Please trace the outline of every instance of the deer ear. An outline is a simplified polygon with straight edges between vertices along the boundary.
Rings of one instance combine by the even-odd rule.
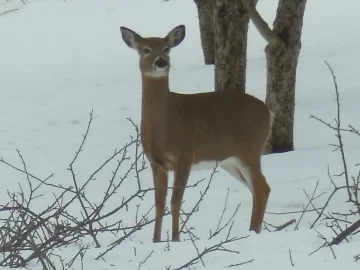
[[[130,48],[137,49],[138,42],[140,42],[142,38],[140,35],[133,31],[125,27],[121,26],[120,29],[122,36],[122,37],[124,41]]]
[[[183,25],[179,25],[170,31],[166,37],[167,42],[171,48],[178,46],[184,39],[185,37],[185,26]]]

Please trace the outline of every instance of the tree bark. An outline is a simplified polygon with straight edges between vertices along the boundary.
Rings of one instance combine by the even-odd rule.
[[[203,52],[205,64],[207,65],[211,65],[215,63],[214,32],[214,4],[214,0],[194,0],[197,7],[199,23],[200,34],[201,38],[201,44]]]
[[[249,17],[241,1],[237,0],[214,0],[215,7],[214,12],[215,46],[215,91],[238,91],[245,92],[246,77],[247,45],[247,38]]]
[[[294,124],[295,98],[296,72],[299,54],[301,49],[301,38],[303,22],[303,18],[306,4],[306,0],[279,0],[277,12],[273,27],[273,32],[285,42],[285,47],[277,46],[272,46],[270,42],[265,48],[267,63],[267,85],[266,102],[270,109],[274,112],[275,116],[269,141],[267,152],[280,153],[294,150],[293,134]]]

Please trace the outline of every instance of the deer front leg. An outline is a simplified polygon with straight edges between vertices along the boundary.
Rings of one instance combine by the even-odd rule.
[[[156,164],[152,164],[153,177],[155,198],[155,222],[153,238],[154,243],[161,241],[161,234],[163,217],[165,212],[165,208],[167,192],[168,182],[168,175],[167,171],[160,166]]]
[[[187,183],[190,172],[191,164],[191,158],[187,159],[180,159],[174,171],[174,182],[171,201],[172,221],[172,241],[179,241],[179,219],[181,204]]]

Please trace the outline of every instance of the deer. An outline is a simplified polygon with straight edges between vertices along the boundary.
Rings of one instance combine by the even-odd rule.
[[[143,37],[131,29],[120,26],[121,36],[126,45],[138,52],[142,86],[140,136],[142,148],[151,168],[154,188],[155,202],[155,221],[152,241],[156,243],[161,241],[162,222],[165,214],[168,185],[168,174],[171,170],[174,174],[171,201],[172,231],[172,241],[176,242],[180,241],[179,220],[181,205],[191,170],[215,168],[217,166],[224,170],[250,190],[253,200],[253,204],[249,231],[254,231],[257,235],[261,232],[264,215],[271,189],[261,170],[261,160],[271,128],[273,115],[264,102],[249,94],[238,91],[219,91],[184,94],[173,92],[169,90],[170,50],[179,45],[185,39],[185,25],[179,25],[174,28],[164,37]]]

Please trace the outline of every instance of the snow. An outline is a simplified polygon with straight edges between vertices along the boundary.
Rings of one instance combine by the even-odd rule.
[[[170,77],[170,87],[174,92],[189,93],[213,91],[213,67],[203,65],[196,9],[193,1],[175,0],[166,2],[159,0],[76,0],[56,1],[34,0],[25,2],[13,0],[0,2],[0,14],[7,10],[20,9],[0,16],[0,157],[12,164],[23,166],[15,149],[20,149],[30,173],[42,178],[54,173],[51,183],[72,184],[71,174],[67,169],[80,144],[89,120],[89,113],[94,109],[93,120],[87,141],[75,165],[77,177],[81,183],[117,149],[121,148],[135,132],[127,117],[136,123],[140,121],[141,86],[137,54],[126,46],[121,39],[119,28],[122,24],[145,36],[163,36],[177,24],[186,24],[185,41],[171,52],[172,66]],[[307,3],[304,21],[302,45],[297,73],[295,122],[295,152],[263,156],[263,171],[272,189],[265,218],[266,223],[280,225],[293,218],[300,219],[300,214],[275,215],[270,213],[301,211],[308,201],[304,192],[311,194],[318,180],[317,194],[327,192],[313,203],[320,208],[333,189],[327,174],[328,163],[334,175],[342,170],[340,155],[329,144],[337,143],[334,132],[309,117],[310,113],[331,122],[336,114],[335,94],[331,76],[324,62],[328,61],[336,73],[340,94],[343,126],[351,124],[358,128],[360,81],[358,73],[360,23],[358,19],[359,0],[348,0],[345,4],[336,0],[314,0]],[[317,217],[315,213],[305,213],[297,231],[291,226],[281,232],[269,232],[264,229],[260,236],[248,231],[251,214],[252,200],[249,191],[223,171],[219,171],[214,177],[209,190],[200,206],[188,224],[200,240],[196,241],[199,250],[217,243],[226,237],[225,232],[208,241],[209,230],[214,230],[221,215],[228,189],[229,198],[224,219],[229,218],[240,202],[231,236],[248,237],[226,246],[240,253],[214,252],[204,257],[205,267],[199,262],[192,269],[222,269],[230,265],[250,260],[254,261],[239,267],[250,269],[274,268],[279,269],[356,269],[360,266],[352,258],[359,253],[359,235],[333,248],[337,259],[327,247],[310,256],[308,255],[324,243],[308,225]],[[140,263],[153,251],[141,269],[164,269],[168,266],[179,267],[197,255],[191,240],[171,243],[152,244],[153,225],[149,225],[104,256],[104,260],[94,260],[117,236],[106,234],[99,236],[102,247],[97,249],[90,238],[55,251],[67,261],[85,244],[91,245],[84,258],[83,269],[138,269]],[[247,92],[264,100],[266,84],[266,64],[264,54],[265,42],[250,23],[248,51]],[[18,183],[27,186],[26,176],[0,163],[0,205],[8,201],[7,190],[18,191]],[[116,164],[116,160],[103,169],[86,191],[88,197],[95,202],[100,201]],[[207,180],[197,187],[187,189],[183,209],[189,212],[197,201],[211,174],[211,170],[192,173],[189,182],[193,184],[203,178]],[[345,148],[349,171],[355,176],[358,171],[360,145],[358,137],[344,134]],[[112,218],[134,224],[136,204],[140,203],[140,213],[145,214],[153,204],[152,192],[131,205],[128,212],[124,211]],[[107,207],[114,208],[137,189],[136,179],[131,175]],[[276,12],[277,0],[259,1],[258,9],[271,26]],[[41,209],[52,201],[52,189],[45,187],[43,197],[34,201],[33,209]],[[329,207],[330,211],[346,210],[345,194],[337,194]],[[314,227],[331,241],[333,234],[322,220]],[[147,169],[141,176],[143,187],[152,187],[152,173]],[[164,218],[162,239],[171,228],[171,217]],[[41,269],[40,263],[31,262],[28,267],[32,269]],[[81,269],[79,260],[69,269]],[[337,177],[336,181],[340,186],[345,179]],[[291,267],[289,249],[295,265]],[[79,215],[80,210],[75,207],[73,213]],[[126,168],[119,171],[119,176],[125,172]],[[190,238],[181,234],[182,240]]]

